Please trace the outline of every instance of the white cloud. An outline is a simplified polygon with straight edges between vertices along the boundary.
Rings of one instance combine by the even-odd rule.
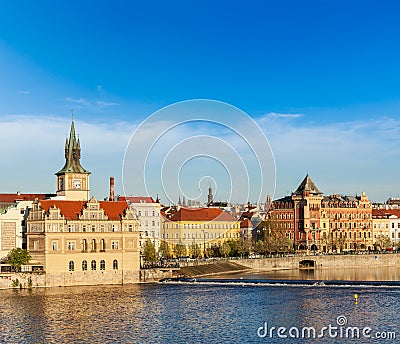
[[[293,191],[308,172],[324,193],[341,193],[354,194],[366,191],[368,196],[374,200],[383,200],[391,196],[398,196],[400,189],[398,174],[400,167],[400,120],[392,118],[380,118],[373,120],[343,122],[328,124],[310,124],[288,121],[283,117],[267,115],[257,121],[265,132],[273,150],[277,166],[277,197],[283,196],[287,191]],[[70,119],[51,116],[2,116],[0,120],[0,143],[2,148],[0,192],[12,192],[19,190],[26,192],[55,192],[55,174],[64,164],[64,143],[70,129]],[[112,175],[116,177],[117,192],[122,192],[121,173],[125,149],[138,124],[113,120],[105,122],[75,120],[76,133],[80,136],[82,151],[82,165],[92,172],[91,179],[91,188],[96,197],[105,197],[108,191],[108,177]],[[224,142],[229,142],[242,158],[246,158],[247,151],[241,146],[245,144],[233,133],[226,132],[224,128],[186,125],[168,133],[160,142],[161,148],[152,156],[161,161],[163,150],[167,150],[177,142],[186,138],[204,134],[220,137]],[[156,122],[148,130],[160,132],[166,123]],[[151,133],[144,131],[142,136],[144,141],[138,141],[138,149],[148,141]],[[218,149],[218,145],[206,142],[204,148],[209,150]],[[136,190],[126,190],[134,194]],[[197,180],[192,183],[197,186]]]
[[[96,104],[101,108],[111,106],[118,106],[121,104],[113,102],[97,101]]]
[[[66,97],[65,99],[67,102],[79,104],[85,106],[89,106],[90,104],[91,103],[86,100],[87,99],[82,98],[78,98]]]
[[[289,190],[293,191],[308,172],[312,177],[320,181],[319,187],[326,193],[346,193],[353,194],[357,192],[367,191],[373,199],[382,201],[394,193],[400,193],[400,185],[398,181],[397,172],[400,168],[400,120],[386,117],[361,121],[340,122],[328,124],[310,124],[289,122],[277,117],[270,117],[266,116],[259,121],[270,142],[277,162],[277,195],[282,196]]]
[[[69,119],[52,116],[2,116],[0,120],[0,143],[3,148],[0,163],[0,169],[2,177],[0,181],[0,192],[14,192],[18,190],[25,192],[55,192],[55,179],[54,174],[64,165],[64,148],[65,140],[69,133],[71,123]],[[92,172],[91,183],[91,188],[96,197],[103,197],[107,194],[108,182],[108,177],[112,175],[116,176],[116,187],[123,182],[120,179],[124,150],[135,127],[132,123],[114,122],[110,121],[106,123],[86,122],[75,120],[76,134],[80,136],[82,151],[82,165]]]
[[[296,114],[282,113],[278,113],[272,112],[267,114],[262,118],[270,118],[268,119],[281,118],[294,119],[299,118],[303,116],[303,114]]]

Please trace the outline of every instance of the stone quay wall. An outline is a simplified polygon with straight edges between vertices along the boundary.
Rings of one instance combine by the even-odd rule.
[[[314,269],[332,267],[338,268],[341,267],[366,267],[389,266],[400,266],[400,254],[361,254],[359,255],[312,255],[288,257],[252,259],[243,259],[235,261],[239,264],[255,270],[263,271],[267,271],[283,269],[298,269],[300,266],[300,262],[305,261],[314,261]]]
[[[48,287],[71,286],[98,285],[129,284],[140,282],[140,271],[123,271],[125,272],[117,271],[88,271],[80,272],[47,273],[6,273],[0,275],[0,288],[11,288],[14,281],[18,279],[19,283],[23,289],[29,287],[28,279],[31,278],[32,282],[31,287]]]
[[[151,269],[143,269],[139,271],[86,271],[82,272],[78,271],[73,272],[53,273],[6,273],[0,274],[0,289],[12,288],[13,281],[18,280],[22,288],[28,288],[29,284],[28,279],[31,278],[31,287],[48,287],[71,286],[115,285],[156,282],[164,278],[170,278],[179,276],[179,268],[155,268]],[[18,286],[13,288],[20,288],[19,284]]]
[[[161,280],[164,278],[170,278],[179,276],[180,272],[179,273],[180,268],[154,268],[150,269],[144,269],[140,270],[140,282],[156,282]]]
[[[12,288],[12,283],[18,280],[19,284],[23,288],[29,287],[29,279],[31,277],[32,287],[41,287],[45,286],[45,274],[29,273],[5,273],[0,275],[0,289]],[[15,288],[19,288],[19,286]]]

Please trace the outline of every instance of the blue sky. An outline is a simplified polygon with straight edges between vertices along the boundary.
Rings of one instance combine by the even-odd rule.
[[[117,177],[117,191],[122,193],[121,168],[125,148],[136,127],[153,112],[175,102],[198,98],[219,100],[236,106],[254,118],[266,134],[275,156],[277,173],[276,198],[294,190],[308,172],[324,193],[360,193],[364,191],[377,202],[399,195],[400,141],[400,23],[398,19],[400,4],[396,1],[320,1],[95,1],[71,1],[60,3],[52,1],[4,1],[0,3],[0,141],[2,148],[0,192],[54,192],[55,180],[53,175],[63,164],[63,144],[70,125],[70,109],[74,108],[77,131],[81,134],[83,166],[92,171],[92,188],[94,195],[100,198],[107,194],[107,180],[109,175]],[[220,198],[226,196],[221,189]]]

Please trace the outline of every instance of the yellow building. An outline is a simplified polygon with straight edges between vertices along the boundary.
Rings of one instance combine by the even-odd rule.
[[[322,201],[321,210],[324,215],[329,221],[329,239],[326,244],[329,250],[340,252],[348,251],[373,250],[372,219],[372,205],[364,191],[360,196],[351,196],[335,195],[325,196]]]
[[[56,174],[58,187],[55,199],[35,201],[29,215],[27,223],[27,248],[32,257],[32,261],[41,264],[46,274],[46,286],[66,285],[122,284],[138,281],[140,266],[139,240],[140,230],[136,216],[125,201],[98,201],[93,198],[89,200],[89,172],[82,168],[80,164],[80,146],[75,137],[74,123],[72,122],[70,137],[67,141],[65,152],[66,162],[64,168]]]
[[[186,254],[191,255],[192,248],[197,245],[200,249],[200,253],[203,257],[205,250],[209,248],[221,246],[223,242],[230,240],[238,240],[240,237],[240,222],[234,217],[218,208],[181,208],[175,212],[167,214],[162,213],[163,217],[162,230],[162,239],[168,243],[172,249],[178,244],[183,244],[186,248]]]

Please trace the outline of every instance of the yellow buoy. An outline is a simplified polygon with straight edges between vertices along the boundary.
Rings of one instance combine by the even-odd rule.
[[[358,294],[355,293],[354,296],[354,303],[357,304],[358,304]]]

